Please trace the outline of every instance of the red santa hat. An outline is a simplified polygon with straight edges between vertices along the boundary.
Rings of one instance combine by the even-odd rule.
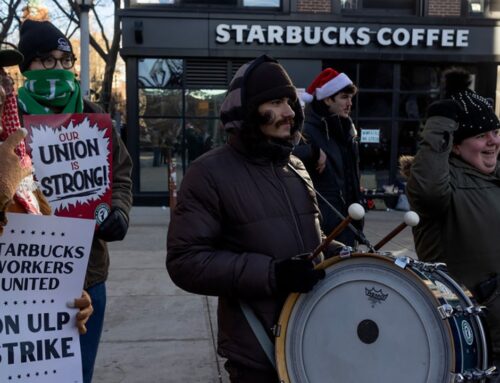
[[[331,68],[326,68],[316,77],[306,91],[302,96],[302,100],[307,103],[312,102],[315,95],[317,100],[322,100],[336,93],[349,85],[354,84],[345,73],[340,73]]]

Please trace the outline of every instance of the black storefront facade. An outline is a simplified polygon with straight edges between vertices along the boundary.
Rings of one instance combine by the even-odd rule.
[[[399,183],[397,160],[401,154],[415,154],[427,104],[439,97],[441,71],[457,64],[467,68],[474,74],[474,89],[494,101],[497,89],[497,66],[500,58],[499,49],[500,30],[495,19],[464,17],[422,17],[402,15],[394,16],[295,13],[288,3],[280,12],[259,9],[219,12],[166,6],[130,6],[121,12],[123,35],[121,54],[126,63],[127,89],[127,144],[134,161],[134,198],[137,205],[168,205],[168,169],[174,169],[178,185],[190,162],[210,148],[223,143],[225,138],[219,127],[218,114],[226,89],[233,75],[241,64],[264,53],[277,58],[286,68],[299,89],[306,88],[318,72],[329,66],[346,73],[359,87],[352,116],[361,138],[361,166],[364,184],[367,188],[380,190]]]

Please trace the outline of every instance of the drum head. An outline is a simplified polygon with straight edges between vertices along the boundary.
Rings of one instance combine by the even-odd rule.
[[[361,256],[339,261],[325,268],[327,276],[310,293],[291,296],[283,309],[279,323],[281,332],[276,341],[276,355],[279,375],[283,382],[304,383],[336,382],[341,383],[351,382],[436,383],[448,381],[451,361],[454,357],[450,340],[450,329],[448,324],[439,317],[436,300],[423,283],[413,272],[401,269],[388,260],[378,256]]]

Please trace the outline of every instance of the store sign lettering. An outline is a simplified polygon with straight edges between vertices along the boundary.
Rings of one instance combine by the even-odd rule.
[[[469,46],[469,29],[412,28],[394,27],[384,27],[377,29],[371,29],[367,27],[333,26],[324,27],[314,26],[290,26],[270,25],[266,26],[239,24],[219,24],[216,28],[216,41],[221,44],[226,44],[232,40],[237,44],[265,44],[288,45],[298,44],[315,45],[319,44],[343,46],[365,46],[375,42],[382,46],[422,46],[427,47],[460,48]]]

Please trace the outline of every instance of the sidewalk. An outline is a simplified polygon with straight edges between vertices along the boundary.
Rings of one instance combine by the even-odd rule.
[[[228,383],[228,378],[216,353],[216,298],[190,294],[176,287],[170,279],[165,267],[166,245],[166,235],[169,218],[169,209],[158,207],[133,207],[131,215],[131,225],[125,241],[110,244],[111,262],[109,278],[107,284],[108,302],[103,334],[97,358],[93,382],[98,383]],[[397,211],[369,211],[365,218],[365,235],[373,245],[402,222],[404,213]],[[380,251],[391,251],[396,255],[415,255],[410,228],[406,228]]]

